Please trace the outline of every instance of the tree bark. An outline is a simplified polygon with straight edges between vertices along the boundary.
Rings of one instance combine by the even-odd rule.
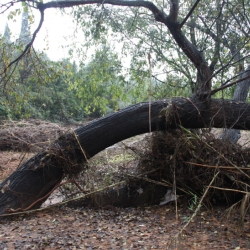
[[[234,101],[239,101],[244,102],[246,101],[249,90],[250,84],[250,78],[240,82],[236,85],[236,87],[233,98]],[[228,140],[232,142],[233,143],[237,143],[241,136],[241,133],[239,129],[225,129],[221,136],[222,139]],[[239,78],[244,78],[248,76],[250,76],[250,64],[245,71],[243,69],[243,73],[241,77]]]
[[[144,133],[149,132],[149,103],[140,103],[119,111],[119,112],[103,117],[75,130],[74,133],[62,136],[52,144],[44,151],[31,158],[0,184],[0,215],[13,212],[28,210],[35,207],[39,207],[48,197],[53,189],[59,184],[64,177],[76,174],[83,170],[85,161],[107,147],[127,138]],[[174,129],[180,126],[187,128],[197,128],[214,127],[218,128],[227,127],[239,129],[250,129],[250,104],[232,101],[218,100],[211,100],[209,108],[206,102],[202,103],[199,99],[179,98],[175,98],[151,102],[151,131]]]

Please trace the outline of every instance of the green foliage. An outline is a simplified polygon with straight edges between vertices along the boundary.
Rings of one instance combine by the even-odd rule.
[[[29,12],[25,9],[22,19],[22,24],[19,42],[11,43],[10,39],[3,38],[0,45],[4,52],[1,58],[1,69],[8,68],[6,73],[12,76],[7,79],[7,85],[4,81],[0,82],[5,86],[5,91],[0,94],[1,100],[1,114],[14,119],[18,119],[31,117],[56,121],[81,120],[87,116],[97,117],[117,110],[133,103],[148,99],[148,90],[149,86],[148,71],[142,71],[142,77],[132,73],[128,79],[127,72],[122,67],[122,63],[112,44],[108,45],[106,38],[108,29],[102,22],[99,22],[99,17],[92,19],[88,30],[90,38],[99,43],[94,50],[91,43],[85,43],[83,47],[94,51],[86,63],[86,56],[78,57],[80,62],[80,67],[66,59],[59,62],[53,62],[49,60],[45,54],[32,50],[27,53],[18,64],[13,67],[8,67],[9,64],[23,49],[26,40],[26,44],[30,36],[29,30],[27,26],[30,19]],[[137,64],[136,66],[146,66],[143,60],[141,65]],[[73,48],[68,52],[73,56]]]
[[[126,82],[121,72],[121,63],[116,53],[112,52],[110,48],[104,43],[100,49],[96,49],[95,53],[93,54],[89,63],[88,63],[77,72],[70,77],[68,74],[68,82],[70,86],[70,89],[76,91],[78,97],[81,101],[81,107],[87,115],[92,116],[100,116],[112,111],[119,109],[119,102],[127,100],[127,96],[123,88]]]
[[[119,43],[121,55],[125,58],[129,58],[131,61],[130,67],[127,73],[131,76],[132,84],[136,81],[140,85],[148,81],[149,73],[147,58],[147,54],[150,53],[152,58],[152,74],[157,85],[164,93],[168,92],[168,96],[183,94],[186,95],[195,91],[197,84],[197,73],[195,68],[179,47],[175,43],[167,28],[161,23],[155,22],[151,13],[147,10],[143,8],[135,8],[102,5],[96,6],[91,5],[72,9],[72,14],[85,35],[86,39],[85,46],[91,47],[107,38],[108,35],[110,43]],[[249,5],[233,0],[221,3],[220,1],[202,1],[189,18],[182,29],[185,35],[199,51],[201,51],[209,65],[212,73],[223,67],[223,70],[219,71],[213,81],[214,87],[222,84],[229,79],[239,73],[239,68],[249,63],[249,25],[247,15],[249,12]],[[179,18],[180,21],[184,19],[193,5],[195,1],[180,1]],[[162,1],[155,2],[159,8],[163,7],[164,11],[168,13],[170,4]],[[229,98],[234,88],[229,91],[225,91],[220,95]],[[244,58],[246,59],[236,63],[232,63]],[[162,96],[158,90],[156,96]],[[177,87],[176,91],[173,86]],[[98,32],[98,36],[94,35]]]
[[[26,55],[16,68],[16,69],[8,80],[3,92],[0,93],[0,116],[8,117],[14,119],[29,118],[29,117],[49,120],[54,121],[58,121],[81,120],[84,116],[79,107],[79,100],[76,96],[75,92],[70,90],[66,80],[67,80],[61,72],[67,68],[68,71],[73,70],[73,67],[71,63],[67,61],[61,62],[52,62],[42,53],[32,51]],[[4,65],[2,63],[2,71]]]
[[[11,35],[7,28],[4,36],[0,38],[0,69],[8,68],[0,83],[5,92],[0,93],[0,116],[7,116],[17,119],[25,117],[30,117],[64,121],[72,119],[79,120],[87,116],[97,117],[117,110],[131,104],[148,100],[150,95],[155,99],[177,96],[189,96],[195,91],[197,84],[197,73],[195,68],[179,47],[175,43],[167,28],[161,23],[155,22],[152,15],[147,9],[101,5],[89,5],[74,7],[71,13],[78,25],[77,31],[82,30],[85,38],[80,47],[69,49],[69,55],[73,57],[77,54],[78,63],[72,63],[66,59],[59,62],[52,62],[44,54],[31,50],[25,56],[16,66],[9,67],[9,63],[21,53],[30,37],[28,25],[35,20],[30,11],[31,5],[21,2],[24,8],[19,42],[12,43],[10,39]],[[225,2],[215,1],[201,1],[182,28],[184,34],[202,54],[208,63],[213,73],[222,68],[213,79],[213,88],[218,87],[237,74],[244,64],[249,63],[249,31],[248,19],[244,17],[250,11],[249,6],[234,0]],[[180,1],[179,20],[185,18],[195,1]],[[216,93],[216,97],[231,98],[235,87]],[[20,9],[14,9],[9,14],[9,19],[15,19],[22,13]],[[162,6],[167,13],[169,9],[169,4],[157,0],[157,6]],[[148,61],[148,53],[151,57],[151,66]]]
[[[134,93],[136,97],[141,97],[136,100],[143,100],[148,99],[148,93],[138,93],[139,89],[144,90],[148,90],[149,78],[149,67],[147,58],[149,52],[152,59],[152,71],[154,80],[157,84],[157,89],[163,90],[164,93],[168,92],[168,96],[185,92],[176,90],[169,92],[170,89],[164,87],[168,86],[167,82],[175,76],[175,82],[179,83],[176,87],[188,89],[187,83],[194,82],[196,75],[194,68],[191,64],[184,68],[183,65],[188,60],[183,53],[175,44],[166,27],[159,23],[152,21],[152,17],[147,10],[140,8],[128,8],[113,6],[109,6],[106,8],[90,6],[83,7],[75,8],[72,13],[79,26],[82,30],[86,38],[84,46],[89,47],[96,45],[98,42],[102,43],[103,39],[107,39],[107,33],[109,38],[109,43],[114,44],[119,44],[119,54],[122,58],[122,61],[126,61],[126,65],[130,64],[126,72],[129,77],[130,84],[135,88]],[[105,31],[103,33],[95,24],[101,24]],[[158,91],[155,96],[159,96],[164,97]],[[102,32],[98,37],[93,34]]]

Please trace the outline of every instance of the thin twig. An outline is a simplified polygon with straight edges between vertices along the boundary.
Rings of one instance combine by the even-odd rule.
[[[64,182],[59,184],[55,187],[47,194],[34,202],[26,208],[22,208],[12,209],[10,208],[6,209],[7,212],[12,213],[23,212],[27,211],[33,207],[39,202],[46,199],[47,197],[59,187],[65,185],[65,184],[73,182],[72,180],[68,180]]]
[[[150,149],[152,153],[152,135],[151,120],[151,107],[152,91],[152,72],[151,57],[150,53],[148,53],[148,61],[149,65],[150,77],[150,81],[149,96],[149,125],[150,141]]]
[[[59,187],[68,183],[72,183],[76,184],[77,183],[73,180],[69,180],[59,184],[51,190],[53,191],[51,191],[43,197],[33,203],[28,207],[24,209],[19,208],[15,210],[11,209],[10,209],[5,212],[11,212],[8,214],[4,214],[0,215],[0,217],[3,217],[15,215],[27,214],[35,212],[42,211],[55,207],[66,204],[70,202],[85,198],[94,194],[105,190],[109,188],[112,188],[119,185],[126,183],[126,180],[121,181],[110,185],[93,191],[83,195],[64,201],[48,206],[47,207],[30,210],[29,209],[31,208],[40,201],[47,198],[47,197]],[[134,177],[141,178],[139,177],[153,172],[156,170],[153,170],[148,172],[138,175],[140,176],[132,176]],[[161,184],[164,185],[164,184],[165,183]]]
[[[40,13],[41,15],[39,24],[37,28],[33,34],[31,41],[28,43],[23,51],[16,59],[11,62],[10,63],[10,64],[5,67],[3,72],[1,74],[5,75],[5,74],[12,65],[19,62],[22,57],[27,53],[28,53],[38,33],[42,26],[44,19],[44,11],[42,10],[40,10]],[[6,86],[6,82],[4,85],[4,89]]]
[[[173,186],[175,198],[176,196],[177,198],[176,194],[177,196],[176,191],[176,173],[177,157],[177,152],[179,152],[180,143],[177,143],[176,147],[175,148],[173,158],[174,156],[174,161],[173,166],[174,164],[173,169],[174,167],[173,174]],[[176,219],[178,222],[178,203],[176,198],[175,200],[175,211]]]
[[[203,140],[198,136],[192,133],[187,129],[183,127],[181,127],[182,129],[183,130],[194,137],[195,138],[199,140],[203,143],[210,149],[214,151],[216,153],[222,158],[230,164],[244,175],[249,179],[250,179],[250,176],[244,172],[236,165],[230,160],[228,159],[222,154],[215,149],[205,141]]]
[[[205,197],[208,192],[208,191],[212,186],[211,187],[212,183],[213,183],[220,172],[218,171],[214,176],[209,184],[206,189],[197,206],[194,212],[188,221],[181,230],[181,231],[176,234],[174,238],[175,238],[175,239],[179,237],[188,226],[190,223],[194,218],[197,214],[201,207],[201,205]]]
[[[225,191],[237,192],[240,193],[249,194],[249,192],[240,190],[226,188],[222,188],[214,186],[211,186],[211,188],[212,188]]]
[[[73,133],[75,137],[82,152],[85,158],[86,162],[88,162],[88,159],[84,149],[82,147],[78,139],[78,137],[75,132],[74,130]]]
[[[230,60],[224,65],[220,68],[214,73],[212,75],[206,82],[207,83],[212,80],[212,78],[219,74],[221,71],[228,67],[234,66],[236,64],[241,61],[242,61],[250,56],[250,55],[248,55],[238,60],[233,62],[234,63],[231,63],[235,57],[236,54],[239,53],[239,50],[235,52],[232,56]]]
[[[185,162],[183,163],[191,164],[195,166],[207,167],[208,168],[224,169],[235,169],[235,167],[231,166],[214,166],[203,164],[196,163],[192,162]],[[250,170],[250,166],[249,168],[245,167],[238,167],[239,169],[244,170]]]
[[[237,80],[226,85],[220,87],[211,91],[211,95],[215,94],[216,93],[221,90],[222,90],[231,86],[247,79],[250,78],[250,75],[249,75],[245,77]]]
[[[0,215],[0,217],[4,217],[13,215],[17,215],[33,213],[34,212],[46,210],[57,206],[66,204],[70,202],[75,201],[80,199],[85,198],[96,193],[103,191],[109,188],[114,187],[121,184],[125,183],[126,182],[125,180],[105,187],[88,193],[81,196],[76,197],[69,200],[68,200],[58,203],[42,208],[41,208],[30,210],[25,209],[25,211],[16,212],[8,214],[4,214]],[[56,188],[62,185],[59,184]],[[65,183],[62,184],[66,184],[66,181]],[[49,195],[51,193],[50,191]],[[54,189],[53,190],[54,192]]]
[[[168,185],[170,184],[166,184],[162,182],[153,180],[145,177],[133,175],[131,174],[127,174],[125,175],[131,178],[133,178],[140,179],[146,181],[150,183],[154,183],[155,184],[164,186],[168,187],[172,187],[173,186],[172,184]],[[145,174],[146,173],[142,174],[145,175]]]

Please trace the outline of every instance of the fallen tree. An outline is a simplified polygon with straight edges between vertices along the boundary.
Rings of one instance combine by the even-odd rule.
[[[127,108],[118,112],[96,120],[78,129],[72,134],[67,134],[62,136],[44,151],[39,153],[23,164],[11,175],[1,183],[0,202],[0,214],[22,211],[40,206],[48,197],[53,189],[58,186],[64,177],[75,175],[84,170],[84,162],[105,148],[127,138],[144,133],[149,132],[149,112],[148,114],[149,103],[142,103]],[[188,128],[198,128],[213,127],[220,128],[225,126],[240,129],[250,129],[250,104],[230,101],[215,100],[211,99],[210,107],[196,99],[178,98],[173,99],[151,102],[151,131],[174,129],[180,126]]]
[[[232,100],[212,99],[212,95],[247,79],[249,75],[234,81],[237,76],[225,79],[223,75],[232,73],[231,68],[238,62],[233,55],[224,59],[228,61],[224,65],[220,59],[224,52],[223,46],[227,48],[236,47],[233,51],[239,51],[245,46],[245,55],[239,58],[246,59],[250,56],[247,52],[247,38],[249,33],[248,26],[248,19],[243,17],[246,12],[244,3],[242,5],[243,11],[237,9],[239,15],[233,15],[230,10],[234,9],[234,2],[222,3],[218,2],[211,4],[216,14],[213,20],[207,25],[197,11],[196,16],[197,23],[193,19],[194,13],[200,1],[195,2],[184,16],[180,10],[179,1],[171,0],[168,15],[164,12],[164,1],[159,8],[154,3],[146,1],[118,1],[109,0],[103,1],[97,0],[87,1],[83,0],[75,1],[53,1],[44,3],[31,0],[21,1],[41,13],[40,22],[31,39],[20,55],[6,66],[1,73],[4,88],[10,79],[5,75],[15,69],[16,63],[20,62],[24,56],[29,54],[33,43],[43,23],[45,10],[52,8],[65,8],[77,6],[83,6],[87,4],[114,5],[122,7],[140,8],[150,12],[155,21],[161,25],[159,30],[165,27],[175,42],[179,54],[183,53],[193,65],[191,72],[186,73],[189,63],[185,62],[176,74],[181,71],[183,75],[188,75],[188,81],[192,87],[193,95],[189,98],[174,98],[145,103],[140,103],[94,121],[70,133],[60,137],[45,150],[39,153],[21,166],[0,185],[0,214],[10,213],[27,210],[40,206],[60,183],[63,178],[76,175],[85,169],[85,161],[107,147],[127,138],[140,134],[154,131],[174,129],[181,127],[192,129],[203,128],[228,128],[250,130],[250,104]],[[194,31],[195,27],[203,33],[199,33],[197,37],[201,37],[205,34],[211,37],[212,41],[209,45],[212,51],[205,60],[203,51],[208,39],[204,39],[200,46]],[[223,34],[232,32],[227,27],[233,28],[242,22],[241,36],[233,37],[232,41],[223,38]],[[222,74],[220,85],[217,89],[212,89],[212,80],[227,68],[227,72]],[[156,40],[152,38],[152,45],[149,51],[157,52]],[[152,66],[150,52],[148,57],[150,76],[152,81]],[[209,21],[211,14],[205,10],[207,6],[203,6],[203,13]],[[0,6],[7,9],[16,3],[11,1],[7,4]],[[175,60],[170,60],[164,55],[164,62],[175,64]],[[193,80],[195,71],[197,75],[195,84]],[[215,67],[220,61],[220,66],[215,72]],[[77,14],[81,16],[83,12],[81,8]],[[187,32],[183,27],[185,26],[190,27]],[[204,27],[200,27],[200,23],[204,23]],[[161,42],[164,36],[160,34]],[[228,25],[221,25],[224,21]],[[162,56],[162,52],[156,55]],[[238,34],[238,30],[233,34]],[[179,21],[181,15],[182,21]],[[170,42],[165,40],[166,44]]]

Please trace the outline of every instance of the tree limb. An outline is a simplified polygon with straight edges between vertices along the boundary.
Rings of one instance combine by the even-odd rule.
[[[33,44],[34,41],[38,33],[42,26],[44,19],[44,11],[42,10],[40,10],[40,13],[41,15],[39,24],[37,28],[33,34],[31,41],[27,44],[23,52],[14,60],[8,65],[4,68],[4,71],[0,74],[5,75],[9,68],[14,64],[20,61],[21,58],[27,53],[28,53],[28,52]],[[8,81],[5,81],[4,85],[4,89],[5,88]]]
[[[195,4],[193,6],[190,10],[186,17],[184,18],[180,25],[180,27],[181,29],[183,25],[184,25],[188,19],[192,14],[195,9],[200,1],[201,0],[196,0]]]
[[[45,9],[54,8],[62,8],[91,4],[108,4],[116,6],[122,6],[139,7],[143,7],[151,11],[154,15],[156,21],[164,23],[168,22],[168,16],[161,10],[157,7],[151,2],[138,0],[140,1],[131,1],[111,0],[104,0],[106,1],[100,0],[81,0],[77,1],[53,1],[45,3],[39,3],[37,4],[37,8],[44,11]]]
[[[211,95],[212,95],[218,92],[219,91],[220,91],[229,87],[233,85],[243,81],[249,78],[250,78],[250,75],[249,75],[245,77],[237,80],[228,84],[222,86],[211,91]]]
[[[178,15],[179,9],[179,1],[177,0],[170,0],[170,9],[169,16],[169,20],[174,23],[175,22],[177,22]]]
[[[43,21],[44,15],[44,10],[51,8],[64,8],[83,5],[92,4],[108,4],[120,6],[143,7],[151,11],[154,16],[155,20],[164,24],[167,26],[174,39],[178,45],[195,66],[197,70],[197,77],[199,85],[199,90],[198,88],[197,93],[208,92],[211,90],[211,80],[207,80],[211,78],[211,72],[206,61],[199,50],[190,42],[181,30],[178,22],[172,22],[169,16],[166,15],[164,11],[160,10],[155,4],[149,1],[139,1],[105,0],[99,0],[59,1],[53,1],[45,3],[40,2],[36,2],[32,0],[22,0],[22,2],[36,3],[36,8],[40,11],[41,15],[41,19],[38,27],[34,33],[31,41],[26,47],[22,54],[9,65],[10,66],[19,61],[22,56],[28,51],[34,40],[38,31],[40,30]],[[175,5],[174,9],[176,14],[177,5]],[[5,72],[8,70],[6,68]]]
[[[224,65],[220,68],[214,73],[211,75],[210,79],[207,80],[210,80],[218,74],[224,69],[227,67],[230,67],[249,57],[250,57],[250,55],[248,55],[234,62],[232,62],[235,57],[236,53],[238,53],[237,51],[231,58],[228,62],[228,63]],[[234,77],[234,78],[238,76],[238,75]],[[225,85],[227,82],[224,83],[224,84]]]

